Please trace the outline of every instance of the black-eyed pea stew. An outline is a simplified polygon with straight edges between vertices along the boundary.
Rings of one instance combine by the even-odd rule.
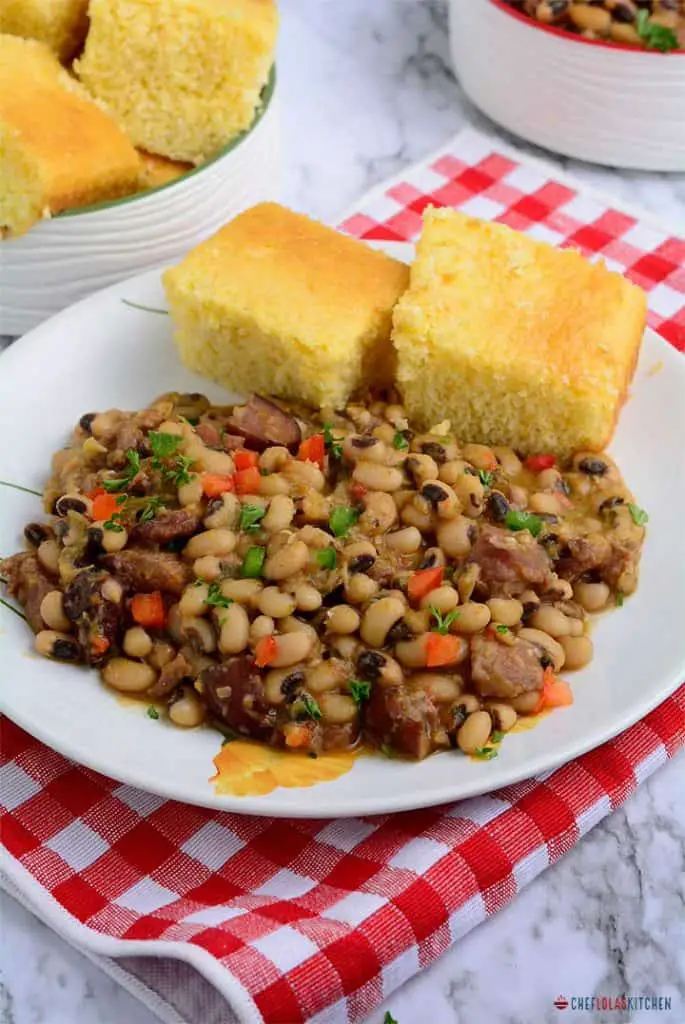
[[[685,48],[685,2],[681,0],[506,0],[510,5],[545,25],[552,25],[586,38],[609,40],[618,44],[667,52]]]
[[[635,503],[613,461],[604,453],[580,452],[564,463],[548,453],[530,455],[476,443],[461,444],[445,423],[426,433],[413,432],[396,397],[319,415],[254,396],[243,407],[213,407],[204,396],[171,394],[136,414],[112,410],[82,417],[67,446],[56,453],[44,498],[50,520],[25,527],[27,549],[2,563],[9,593],[23,605],[39,654],[98,667],[110,688],[142,699],[183,729],[206,722],[231,733],[314,754],[366,744],[416,759],[452,747],[484,760],[496,755],[499,740],[521,717],[572,702],[571,688],[557,673],[581,669],[592,660],[589,615],[620,604],[635,589],[646,515]]]

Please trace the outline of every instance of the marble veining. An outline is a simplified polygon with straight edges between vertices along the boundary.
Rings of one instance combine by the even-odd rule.
[[[464,938],[455,948],[405,986],[368,1023],[381,1024],[387,1008],[401,1024],[554,1024],[567,1020],[572,1024],[685,1024],[685,752],[649,780],[617,811],[515,899],[514,903]],[[331,222],[367,189],[434,149],[467,124],[497,131],[465,98],[449,63],[445,4],[434,0],[281,0],[282,28],[279,57],[285,172],[283,198],[289,204]],[[158,1017],[4,894],[0,903],[0,1024],[152,1024]],[[615,171],[550,156],[505,135],[523,151],[545,156],[586,182],[650,209],[675,231],[685,231],[685,176]],[[673,1005],[670,1013],[559,1011],[552,1004],[557,996],[625,995],[670,995]],[[206,1002],[186,1012],[188,1024],[207,1024]]]

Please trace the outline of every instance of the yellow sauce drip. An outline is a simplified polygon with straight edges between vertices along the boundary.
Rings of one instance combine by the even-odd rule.
[[[214,783],[216,794],[239,796],[267,795],[277,788],[303,788],[335,780],[350,771],[362,750],[328,753],[312,758],[305,754],[268,747],[255,741],[242,739],[225,743],[214,759],[217,772],[209,781]]]

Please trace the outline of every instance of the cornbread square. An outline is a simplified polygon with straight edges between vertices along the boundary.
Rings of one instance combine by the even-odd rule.
[[[427,208],[409,288],[394,310],[393,340],[398,360],[398,383],[409,416],[425,428],[449,419],[453,430],[464,440],[510,446],[525,453],[553,452],[562,455],[581,449],[601,450],[609,442],[635,368],[646,318],[646,298],[642,290],[601,264],[590,264],[577,251],[555,249],[502,225],[484,222],[451,210]]]
[[[193,169],[193,164],[169,160],[168,158],[149,153],[143,150],[138,150],[139,162],[139,172],[138,189],[142,191],[160,187],[178,179],[189,171]]]
[[[278,18],[274,0],[90,0],[90,28],[82,58],[76,64],[77,73],[93,95],[106,104],[136,146],[171,159],[199,163],[212,156],[251,124],[272,64]]]
[[[0,32],[39,40],[48,45],[61,61],[67,62],[81,49],[86,37],[88,26],[88,0],[3,0],[0,4]]]
[[[235,218],[212,237],[190,252],[181,264],[165,272],[164,281],[182,360],[188,367],[240,393],[256,392],[304,401],[316,407],[342,408],[352,392],[373,382],[387,382],[393,377],[394,357],[390,340],[392,308],[408,283],[408,267],[362,243],[278,205],[263,202]]]
[[[87,97],[79,84],[72,79],[45,44],[9,35],[0,35],[0,234],[20,235],[40,219],[66,209],[120,196],[136,190],[138,177],[138,157],[132,145],[108,115]]]

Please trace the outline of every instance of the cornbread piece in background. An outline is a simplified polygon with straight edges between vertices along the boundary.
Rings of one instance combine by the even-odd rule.
[[[408,289],[394,311],[393,340],[398,356],[398,382],[409,416],[425,427],[450,419],[453,430],[463,439],[513,447],[525,453],[569,453],[578,449],[602,450],[610,440],[637,361],[646,315],[646,298],[642,290],[601,264],[590,264],[576,250],[558,250],[499,224],[487,223],[450,210],[428,208]]]
[[[106,104],[136,146],[171,159],[199,163],[217,153],[252,122],[273,60],[278,18],[274,0],[90,0],[90,29],[82,58],[76,64],[76,72],[93,95]]]
[[[314,406],[342,408],[353,391],[375,382],[389,383],[395,367],[390,337],[392,308],[408,284],[408,267],[362,243],[276,204],[263,202],[240,215],[190,253],[180,265],[165,272],[164,281],[182,360],[188,367],[240,393],[256,392],[301,400]]]
[[[169,160],[168,158],[149,153],[143,150],[138,150],[140,162],[138,187],[140,191],[156,188],[176,180],[193,168],[192,164]]]
[[[71,60],[81,49],[85,40],[88,28],[88,0],[0,0],[0,32],[38,40],[45,43],[63,63]]]
[[[52,52],[42,43],[9,35],[0,35],[0,234],[20,235],[40,219],[67,209],[127,194],[137,189],[139,162],[135,149],[110,117],[88,98],[81,86],[64,70]]]

